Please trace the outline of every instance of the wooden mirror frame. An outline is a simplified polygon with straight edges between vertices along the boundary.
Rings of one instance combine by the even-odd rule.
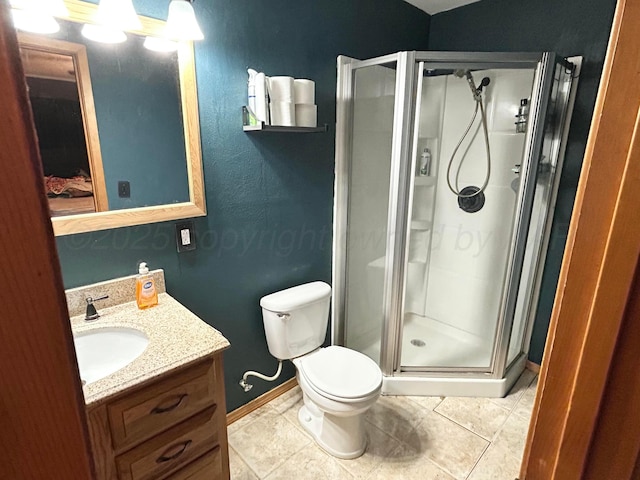
[[[181,219],[206,215],[199,120],[194,51],[192,42],[181,42],[178,51],[180,89],[189,189],[189,202],[98,212],[56,217],[51,218],[55,235],[58,236]],[[94,4],[77,0],[64,0],[69,12],[69,17],[62,19],[80,23],[92,23],[98,7]],[[143,29],[130,31],[130,33],[148,36],[162,36],[166,22],[139,15]],[[87,146],[90,150],[93,135],[89,134],[87,138]],[[98,142],[96,129],[94,142]]]
[[[41,35],[17,32],[20,49],[31,51],[43,52],[71,57],[74,66],[77,89],[81,112],[88,159],[93,187],[93,196],[95,204],[95,213],[109,210],[105,178],[102,160],[91,80],[86,49],[85,45],[49,38],[45,38]]]

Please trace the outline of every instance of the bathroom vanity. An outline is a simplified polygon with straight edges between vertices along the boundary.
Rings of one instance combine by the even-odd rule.
[[[161,270],[159,281],[159,305],[146,310],[140,310],[131,302],[102,307],[95,303],[101,318],[92,322],[85,322],[83,313],[71,318],[75,340],[87,334],[136,330],[149,339],[142,353],[121,369],[97,379],[88,380],[83,387],[91,446],[98,480],[169,480],[229,479],[229,469],[222,353],[230,344],[225,338],[165,292]],[[109,302],[116,303],[130,295],[129,283],[136,277],[127,278],[67,291],[70,314],[77,314],[82,307],[81,299],[109,292]],[[87,366],[79,353],[78,358],[81,378],[95,374],[94,365]]]

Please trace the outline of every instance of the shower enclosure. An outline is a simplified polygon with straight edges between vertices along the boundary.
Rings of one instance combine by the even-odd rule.
[[[524,369],[546,251],[580,58],[562,59],[551,53],[531,54],[436,52],[402,52],[368,60],[338,57],[338,67],[332,330],[332,342],[360,351],[379,363],[384,375],[384,394],[434,395],[503,396]]]

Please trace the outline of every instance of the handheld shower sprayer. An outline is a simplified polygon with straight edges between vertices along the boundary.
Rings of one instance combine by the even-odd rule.
[[[483,77],[480,83],[480,86],[476,86],[474,79],[470,70],[459,69],[454,71],[454,75],[460,78],[466,78],[472,93],[476,101],[480,99],[480,95],[485,87],[490,84],[490,77]]]
[[[461,208],[466,211],[472,213],[478,211],[484,204],[484,191],[488,185],[491,173],[491,158],[486,113],[483,103],[482,94],[483,89],[490,84],[490,77],[484,77],[477,87],[470,69],[457,69],[452,73],[459,78],[466,78],[473,96],[475,103],[475,107],[472,118],[450,157],[447,172],[447,183],[449,188],[458,198],[458,202]],[[458,173],[453,184],[451,180],[451,172],[454,159],[464,140],[469,133],[475,120],[479,110],[481,114],[481,123],[485,141],[487,168],[486,175],[482,186],[478,188],[474,186],[461,189],[458,185],[458,175],[464,161],[464,155],[458,167]]]

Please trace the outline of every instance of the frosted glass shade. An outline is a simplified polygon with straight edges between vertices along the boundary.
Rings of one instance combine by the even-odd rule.
[[[11,0],[10,4],[12,8],[24,10],[29,10],[33,12],[38,12],[47,14],[56,17],[69,17],[69,12],[63,0]]]
[[[94,19],[96,23],[110,28],[116,30],[139,30],[143,27],[136,13],[131,0],[101,0],[98,7],[98,10]]]
[[[197,21],[192,5],[186,0],[172,0],[169,6],[169,11],[165,31],[165,35],[170,39],[179,41],[200,40],[205,39]]]
[[[28,10],[13,10],[12,13],[14,25],[18,29],[32,33],[47,34],[58,33],[60,26],[53,16],[46,13]]]
[[[18,29],[34,33],[45,34],[50,34],[59,31],[60,27],[54,17],[67,17],[69,13],[65,5],[63,0],[11,0],[10,4],[14,8],[12,13],[14,24]]]
[[[174,41],[163,38],[153,37],[147,36],[144,42],[144,47],[150,50],[158,52],[175,52],[178,48],[178,43]]]
[[[113,44],[117,43],[121,43],[126,40],[126,36],[124,32],[120,30],[111,28],[101,25],[85,24],[81,31],[82,35],[87,38],[96,42]]]

